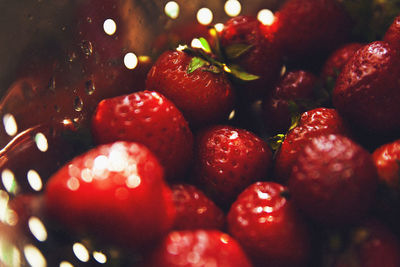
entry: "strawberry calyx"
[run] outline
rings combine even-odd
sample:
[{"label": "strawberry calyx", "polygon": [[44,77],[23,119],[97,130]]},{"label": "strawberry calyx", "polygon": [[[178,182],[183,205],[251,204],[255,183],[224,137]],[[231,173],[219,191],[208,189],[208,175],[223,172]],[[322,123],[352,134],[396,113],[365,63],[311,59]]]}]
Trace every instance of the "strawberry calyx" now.
[{"label": "strawberry calyx", "polygon": [[189,54],[193,57],[190,62],[187,69],[187,73],[190,74],[196,70],[201,68],[203,71],[207,71],[218,74],[219,73],[224,72],[243,81],[251,81],[259,79],[261,77],[247,72],[237,64],[230,64],[228,63],[230,59],[234,59],[244,54],[252,48],[252,45],[242,44],[236,44],[229,46],[222,51],[217,34],[212,34],[215,38],[215,48],[213,49],[205,38],[201,37],[197,38],[200,42],[201,46],[200,48],[193,48],[186,45],[180,45],[176,50],[185,52]]}]

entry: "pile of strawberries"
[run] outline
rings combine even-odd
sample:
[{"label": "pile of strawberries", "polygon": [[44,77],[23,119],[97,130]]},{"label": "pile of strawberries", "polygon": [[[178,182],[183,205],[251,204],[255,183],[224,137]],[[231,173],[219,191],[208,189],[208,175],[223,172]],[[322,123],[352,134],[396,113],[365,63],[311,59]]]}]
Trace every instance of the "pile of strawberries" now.
[{"label": "pile of strawberries", "polygon": [[[174,267],[182,266],[223,267],[271,266],[382,267],[400,266],[399,215],[400,197],[400,17],[395,19],[381,40],[362,43],[352,37],[353,19],[338,0],[287,0],[275,14],[275,21],[270,25],[264,25],[252,16],[237,16],[227,21],[219,33],[213,27],[197,37],[202,47],[181,46],[161,53],[148,72],[143,88],[119,96],[103,99],[97,104],[90,118],[92,144],[53,174],[47,182],[43,198],[43,214],[61,239],[68,235],[89,240],[93,247],[119,251],[117,258],[123,266]],[[25,205],[20,195],[11,202],[11,207],[21,211]],[[110,56],[105,45],[101,50],[100,57]]]}]

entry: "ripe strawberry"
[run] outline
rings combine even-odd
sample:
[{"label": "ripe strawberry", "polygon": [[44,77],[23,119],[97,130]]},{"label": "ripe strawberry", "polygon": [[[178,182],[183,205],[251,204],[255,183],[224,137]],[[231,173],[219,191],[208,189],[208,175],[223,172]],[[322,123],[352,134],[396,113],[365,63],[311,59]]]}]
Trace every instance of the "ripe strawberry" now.
[{"label": "ripe strawberry", "polygon": [[349,36],[351,28],[351,23],[348,15],[337,1],[333,0],[287,0],[276,14],[275,22],[276,32],[276,42],[283,47],[286,55],[290,61],[302,59],[306,61],[316,57],[316,55],[326,54],[345,42]]},{"label": "ripe strawberry", "polygon": [[173,102],[181,111],[191,126],[198,127],[202,125],[218,122],[227,119],[228,115],[232,111],[235,99],[233,90],[224,73],[214,73],[208,70],[205,66],[198,68],[191,72],[188,69],[192,61],[193,57],[187,53],[182,51],[166,51],[157,60],[147,75],[146,84],[146,89],[160,92]]},{"label": "ripe strawberry", "polygon": [[176,210],[176,217],[174,227],[174,229],[179,230],[204,229],[222,229],[225,221],[225,216],[221,210],[200,190],[194,186],[186,184],[176,184],[171,187],[174,203]]},{"label": "ripe strawberry", "polygon": [[287,188],[276,183],[270,182],[257,182],[244,190],[238,197],[231,207],[227,217],[229,231],[239,242],[257,266],[305,266],[310,255],[310,237],[305,223],[296,211],[291,201],[286,198]]},{"label": "ripe strawberry", "polygon": [[400,258],[399,254],[400,248],[400,243],[398,239],[387,226],[378,221],[373,219],[369,219],[351,230],[350,237],[347,237],[348,243],[344,245],[343,251],[333,257],[333,264],[325,266],[344,267],[379,267],[383,266],[388,267],[393,267],[400,266]]},{"label": "ripe strawberry", "polygon": [[289,128],[291,124],[291,118],[292,116],[289,104],[290,101],[294,102],[299,112],[303,112],[308,108],[304,106],[305,102],[311,102],[314,97],[314,91],[317,81],[317,77],[309,71],[297,70],[288,72],[287,72],[273,89],[271,94],[264,98],[263,105],[264,115],[263,113],[264,119],[269,129],[273,133],[279,133],[286,132]]},{"label": "ripe strawberry", "polygon": [[383,145],[375,150],[372,155],[377,171],[379,180],[387,186],[395,190],[400,190],[400,164],[399,166],[400,158],[400,140],[396,140],[396,141]]},{"label": "ripe strawberry", "polygon": [[185,231],[174,231],[169,234],[148,259],[147,267],[151,267],[155,266],[162,267],[184,267],[207,266],[230,267],[250,267],[252,266],[246,255],[236,240],[224,233],[214,230],[190,230]]},{"label": "ripe strawberry", "polygon": [[[249,16],[239,16],[229,19],[225,24],[220,36],[221,45],[225,50],[228,62],[238,65],[249,73],[259,76],[261,78],[238,85],[238,89],[241,94],[248,97],[262,97],[275,83],[278,80],[282,64],[282,59],[280,51],[273,41],[272,37],[265,28],[255,17]],[[244,48],[247,47],[247,50],[241,50],[240,47]]]},{"label": "ripe strawberry", "polygon": [[397,16],[393,21],[393,22],[387,30],[383,38],[383,40],[392,45],[395,49],[400,50],[400,16]]},{"label": "ripe strawberry", "polygon": [[348,138],[340,135],[331,134],[314,137],[298,154],[297,160],[293,166],[292,172],[289,181],[289,188],[295,204],[309,216],[317,221],[329,224],[345,224],[357,221],[367,212],[375,197],[375,193],[377,186],[377,179],[376,170],[369,152]]},{"label": "ripe strawberry", "polygon": [[338,134],[347,135],[348,131],[344,121],[335,109],[322,108],[318,108],[303,113],[301,116],[297,126],[288,132],[276,156],[275,167],[275,178],[282,183],[286,183],[290,176],[293,164],[294,164],[297,158],[298,154],[309,141],[310,140],[318,136],[326,134]]},{"label": "ripe strawberry", "polygon": [[382,145],[375,150],[372,155],[374,163],[376,167],[380,186],[378,192],[378,200],[375,206],[376,211],[379,216],[392,225],[395,225],[396,229],[400,219],[400,215],[398,211],[400,204],[400,164],[399,166],[400,158],[400,140],[395,140],[395,141]]},{"label": "ripe strawberry", "polygon": [[333,52],[328,58],[325,62],[321,72],[321,75],[324,80],[331,79],[336,82],[337,77],[342,70],[344,66],[347,62],[354,54],[357,50],[364,45],[360,43],[349,43],[340,47]]},{"label": "ripe strawberry", "polygon": [[188,125],[181,112],[177,109],[173,103],[157,92],[145,91],[141,91],[129,95],[125,95],[103,100],[99,103],[92,119],[92,132],[95,139],[100,144],[107,143],[119,140],[140,142],[144,144],[157,155],[165,169],[167,179],[175,179],[181,177],[188,166],[191,162],[193,141],[193,137]]},{"label": "ripe strawberry", "polygon": [[98,146],[75,158],[64,166],[50,178],[45,191],[45,206],[48,217],[54,221],[77,233],[93,235],[96,239],[126,248],[133,248],[142,249],[164,235],[172,226],[175,214],[170,191],[165,184],[163,170],[156,157],[143,144],[126,142],[116,142]]},{"label": "ripe strawberry", "polygon": [[271,163],[272,154],[270,149],[264,141],[252,133],[246,130],[223,125],[219,125],[206,129],[198,135],[195,146],[195,164],[194,168],[197,182],[204,188],[205,192],[211,195],[215,202],[224,206],[232,203],[240,192],[253,182],[267,178]]},{"label": "ripe strawberry", "polygon": [[396,115],[400,113],[400,90],[398,90],[400,85],[398,77],[400,73],[400,59],[399,52],[387,43],[382,41],[377,41],[366,45],[359,49],[347,63],[338,78],[333,93],[333,103],[341,115],[367,132],[385,134],[400,131],[400,117]]}]

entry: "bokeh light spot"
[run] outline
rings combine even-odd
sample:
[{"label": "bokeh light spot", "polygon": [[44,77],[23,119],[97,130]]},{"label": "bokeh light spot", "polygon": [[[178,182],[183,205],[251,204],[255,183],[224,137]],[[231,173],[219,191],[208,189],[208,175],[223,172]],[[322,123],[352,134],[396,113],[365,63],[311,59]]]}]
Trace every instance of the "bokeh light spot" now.
[{"label": "bokeh light spot", "polygon": [[17,124],[15,118],[12,114],[8,114],[8,113],[3,116],[3,124],[6,132],[9,136],[13,136],[17,133],[18,129]]},{"label": "bokeh light spot", "polygon": [[224,7],[225,13],[229,16],[234,17],[240,14],[241,10],[241,5],[239,1],[235,0],[228,0],[227,2],[226,0]]},{"label": "bokeh light spot", "polygon": [[37,148],[42,152],[46,152],[48,149],[48,143],[47,139],[43,133],[37,133],[34,138]]},{"label": "bokeh light spot", "polygon": [[116,22],[112,19],[106,19],[103,24],[103,28],[105,33],[109,35],[113,35],[116,31],[117,27]]},{"label": "bokeh light spot", "polygon": [[17,185],[14,174],[12,171],[8,169],[4,169],[1,174],[1,177],[4,188],[10,193],[11,193],[15,194],[17,190]]},{"label": "bokeh light spot", "polygon": [[66,261],[62,261],[59,266],[60,267],[73,267],[75,266],[70,263]]},{"label": "bokeh light spot", "polygon": [[47,231],[44,225],[40,219],[36,217],[31,217],[30,219],[29,217],[28,225],[31,232],[35,237],[38,241],[44,242],[47,238]]},{"label": "bokeh light spot", "polygon": [[31,169],[32,170],[29,170],[27,174],[27,178],[28,182],[32,189],[36,191],[40,191],[42,189],[43,185],[42,180],[40,176],[36,171]]},{"label": "bokeh light spot", "polygon": [[179,15],[180,8],[179,7],[178,3],[177,3],[174,1],[170,1],[165,5],[164,10],[165,14],[172,19],[176,19]]},{"label": "bokeh light spot", "polygon": [[26,259],[31,266],[36,267],[46,267],[47,265],[46,259],[45,258],[38,248],[32,245],[26,245],[24,248],[24,254]]},{"label": "bokeh light spot", "polygon": [[101,252],[95,251],[93,253],[93,258],[98,262],[102,264],[105,264],[107,262],[107,258],[106,255]]},{"label": "bokeh light spot", "polygon": [[204,25],[208,25],[212,22],[213,18],[213,14],[211,10],[207,8],[202,8],[198,10],[197,15],[197,20],[200,24]]},{"label": "bokeh light spot", "polygon": [[89,260],[89,253],[87,249],[83,244],[79,243],[75,243],[74,245],[73,243],[73,251],[75,255],[80,261],[84,262],[88,262]]},{"label": "bokeh light spot", "polygon": [[275,17],[272,11],[268,9],[263,9],[259,11],[257,15],[257,18],[262,24],[267,25],[272,25],[275,19]]},{"label": "bokeh light spot", "polygon": [[124,57],[124,65],[129,69],[133,69],[137,67],[138,63],[138,59],[136,55],[134,53],[130,52],[131,53],[127,53]]}]

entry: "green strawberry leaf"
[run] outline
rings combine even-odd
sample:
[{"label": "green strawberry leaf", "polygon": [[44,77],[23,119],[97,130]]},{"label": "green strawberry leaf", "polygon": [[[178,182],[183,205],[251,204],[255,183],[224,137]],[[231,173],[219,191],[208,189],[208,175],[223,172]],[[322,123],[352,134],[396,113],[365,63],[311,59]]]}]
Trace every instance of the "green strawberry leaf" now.
[{"label": "green strawberry leaf", "polygon": [[301,115],[299,111],[299,107],[296,102],[292,101],[289,101],[288,104],[289,104],[288,108],[291,115],[291,124],[288,130],[289,131],[296,127],[298,124],[300,120]]},{"label": "green strawberry leaf", "polygon": [[193,57],[190,62],[187,69],[187,73],[190,74],[196,70],[204,66],[210,64],[207,61],[199,57]]},{"label": "green strawberry leaf", "polygon": [[269,145],[273,151],[277,151],[280,147],[284,140],[286,136],[285,134],[278,134],[276,135],[271,137],[267,139],[267,141]]},{"label": "green strawberry leaf", "polygon": [[230,60],[235,59],[239,57],[248,51],[254,46],[252,45],[242,44],[238,43],[240,44],[234,44],[229,46],[225,48],[225,53],[228,59]]},{"label": "green strawberry leaf", "polygon": [[202,46],[204,51],[208,53],[212,53],[211,47],[210,46],[208,42],[204,37],[199,37],[201,38],[198,38]]},{"label": "green strawberry leaf", "polygon": [[251,81],[259,79],[260,77],[256,75],[245,72],[240,66],[236,65],[232,65],[226,66],[225,64],[224,69],[225,71],[231,74],[235,77],[241,80],[246,81]]}]

